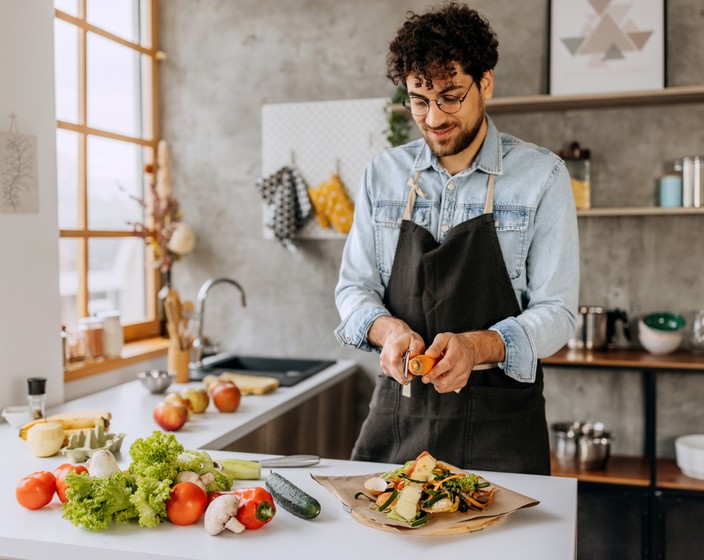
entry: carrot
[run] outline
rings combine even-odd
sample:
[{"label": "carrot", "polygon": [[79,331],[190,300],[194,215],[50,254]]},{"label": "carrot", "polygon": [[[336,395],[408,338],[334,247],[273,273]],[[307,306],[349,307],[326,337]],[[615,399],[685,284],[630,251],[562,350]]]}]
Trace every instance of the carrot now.
[{"label": "carrot", "polygon": [[428,373],[436,363],[436,359],[431,357],[427,355],[418,355],[410,360],[408,364],[408,371],[415,375],[424,375]]}]

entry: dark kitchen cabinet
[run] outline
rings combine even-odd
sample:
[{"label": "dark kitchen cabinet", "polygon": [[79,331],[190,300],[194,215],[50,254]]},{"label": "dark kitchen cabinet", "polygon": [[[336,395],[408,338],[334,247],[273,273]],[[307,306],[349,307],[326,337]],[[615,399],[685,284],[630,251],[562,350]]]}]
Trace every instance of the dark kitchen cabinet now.
[{"label": "dark kitchen cabinet", "polygon": [[641,372],[643,383],[645,437],[643,455],[639,457],[611,457],[605,469],[596,471],[578,471],[563,469],[553,460],[553,475],[576,477],[579,481],[578,512],[578,560],[589,560],[601,558],[671,560],[704,559],[704,481],[688,477],[678,469],[674,460],[656,457],[656,392],[657,376],[673,372],[697,374],[704,374],[704,357],[679,352],[665,356],[655,356],[636,349],[622,350],[590,351],[564,349],[549,358],[542,360],[544,366],[600,368],[615,370],[637,370]]}]

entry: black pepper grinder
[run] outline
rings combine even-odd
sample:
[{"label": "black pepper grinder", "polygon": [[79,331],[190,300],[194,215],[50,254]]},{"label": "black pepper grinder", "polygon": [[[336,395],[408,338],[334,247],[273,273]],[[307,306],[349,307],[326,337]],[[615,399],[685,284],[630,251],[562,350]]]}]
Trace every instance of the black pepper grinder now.
[{"label": "black pepper grinder", "polygon": [[46,397],[45,392],[46,382],[46,378],[32,377],[34,378],[28,378],[28,401],[31,415],[35,419],[45,418],[45,409]]}]

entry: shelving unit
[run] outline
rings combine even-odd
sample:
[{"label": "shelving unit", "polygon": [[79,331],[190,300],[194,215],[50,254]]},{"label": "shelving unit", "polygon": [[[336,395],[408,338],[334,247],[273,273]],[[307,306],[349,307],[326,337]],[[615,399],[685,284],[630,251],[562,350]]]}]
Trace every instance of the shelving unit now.
[{"label": "shelving unit", "polygon": [[594,208],[586,210],[577,210],[577,216],[586,218],[601,217],[658,216],[704,215],[704,207],[694,208],[671,208],[649,207],[605,207],[603,208]]},{"label": "shelving unit", "polygon": [[700,374],[704,373],[704,356],[696,356],[686,352],[678,352],[663,356],[657,356],[638,349],[624,349],[599,351],[577,350],[564,348],[552,356],[541,361],[544,366],[601,368],[638,370],[642,372],[644,387],[645,433],[645,447],[643,457],[611,456],[605,469],[597,471],[571,470],[563,468],[552,458],[553,475],[574,477],[583,482],[620,485],[644,486],[654,489],[671,489],[700,492],[704,492],[704,480],[694,479],[683,474],[672,459],[665,459],[656,457],[656,377],[658,373],[673,372]]}]

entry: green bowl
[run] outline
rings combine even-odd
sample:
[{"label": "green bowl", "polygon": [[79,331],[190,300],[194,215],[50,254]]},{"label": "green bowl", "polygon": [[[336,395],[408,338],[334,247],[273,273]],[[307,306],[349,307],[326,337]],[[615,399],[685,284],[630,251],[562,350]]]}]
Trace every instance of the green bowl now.
[{"label": "green bowl", "polygon": [[658,331],[673,332],[682,329],[686,324],[686,320],[681,315],[674,313],[662,312],[660,313],[653,313],[648,315],[643,318],[644,323],[650,328]]}]

